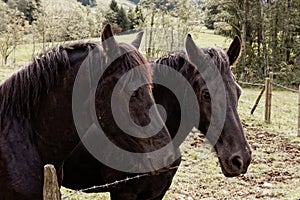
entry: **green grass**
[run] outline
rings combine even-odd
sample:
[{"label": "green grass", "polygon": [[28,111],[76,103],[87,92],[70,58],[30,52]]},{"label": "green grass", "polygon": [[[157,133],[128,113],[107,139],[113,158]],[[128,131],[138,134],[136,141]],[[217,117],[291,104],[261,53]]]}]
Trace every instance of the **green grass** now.
[{"label": "green grass", "polygon": [[223,36],[214,34],[214,32],[213,30],[201,29],[200,27],[200,30],[196,29],[195,31],[191,32],[192,37],[193,37],[197,44],[197,45],[201,47],[206,46],[218,46],[224,48],[228,48],[232,41],[232,39],[231,38],[227,38]]}]

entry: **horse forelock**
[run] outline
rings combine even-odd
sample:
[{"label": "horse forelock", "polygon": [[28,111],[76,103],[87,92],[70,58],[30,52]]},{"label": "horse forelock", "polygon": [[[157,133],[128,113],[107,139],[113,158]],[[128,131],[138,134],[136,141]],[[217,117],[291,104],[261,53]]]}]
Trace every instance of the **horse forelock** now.
[{"label": "horse forelock", "polygon": [[[158,64],[165,65],[174,69],[178,71],[184,75],[187,80],[193,85],[201,84],[200,85],[204,84],[204,81],[198,69],[194,65],[189,62],[185,51],[178,51],[170,53],[156,60],[153,64]],[[217,68],[223,79],[225,81],[235,82],[234,77],[231,71],[229,63],[229,59],[227,55],[221,48],[215,47],[203,47],[202,49],[204,53],[210,55],[215,67]],[[158,69],[158,73],[165,73],[166,78],[168,76],[168,72],[163,68],[157,67],[156,72]],[[209,66],[204,66],[207,67]]]},{"label": "horse forelock", "polygon": [[232,73],[231,71],[229,59],[225,51],[224,50],[218,47],[204,47],[203,49],[204,53],[209,54],[213,61],[213,62],[217,68],[224,80],[229,81],[227,80],[231,80],[234,78]]},{"label": "horse forelock", "polygon": [[132,68],[136,68],[138,69],[134,71],[138,73],[136,74],[135,72],[134,77],[132,73],[129,77],[128,75],[128,81],[132,81],[137,78],[145,81],[150,84],[152,84],[152,69],[149,63],[137,49],[131,45],[125,43],[121,43],[119,44],[121,51],[122,56],[123,54],[123,58],[121,59],[122,65],[123,70],[128,71],[134,69]]}]

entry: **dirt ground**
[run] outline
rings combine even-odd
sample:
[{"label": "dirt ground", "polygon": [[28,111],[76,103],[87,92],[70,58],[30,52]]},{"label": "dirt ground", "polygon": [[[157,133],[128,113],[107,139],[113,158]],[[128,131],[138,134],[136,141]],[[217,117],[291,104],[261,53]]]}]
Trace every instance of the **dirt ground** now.
[{"label": "dirt ground", "polygon": [[292,141],[290,137],[279,136],[262,130],[244,123],[244,127],[247,134],[247,138],[253,150],[253,159],[248,171],[245,175],[241,175],[233,178],[227,178],[223,176],[217,159],[215,155],[200,133],[195,133],[191,134],[183,146],[182,150],[184,160],[175,177],[172,185],[165,198],[165,199],[180,200],[217,199],[287,199],[300,200],[300,140]]}]

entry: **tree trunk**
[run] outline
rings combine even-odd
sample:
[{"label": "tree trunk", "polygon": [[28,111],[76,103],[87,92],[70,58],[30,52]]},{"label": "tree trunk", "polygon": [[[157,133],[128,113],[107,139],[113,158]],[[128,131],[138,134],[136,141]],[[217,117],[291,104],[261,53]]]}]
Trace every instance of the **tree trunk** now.
[{"label": "tree trunk", "polygon": [[247,37],[246,39],[247,33],[247,25],[248,9],[248,0],[244,0],[243,5],[243,11],[242,28],[242,53],[243,51],[242,56],[242,65],[243,69],[245,69],[246,63],[246,43]]},{"label": "tree trunk", "polygon": [[7,62],[9,55],[5,55],[3,61],[4,59],[4,66],[8,65],[7,64]]},{"label": "tree trunk", "polygon": [[152,42],[153,38],[153,31],[154,21],[155,13],[155,9],[152,9],[151,18],[150,26],[149,41],[148,45],[147,54],[146,53],[148,60],[151,56],[151,52],[153,51],[151,51],[153,40]]},{"label": "tree trunk", "polygon": [[265,64],[263,64],[264,76],[268,75],[267,74],[268,66],[269,65],[268,60],[269,59],[268,54],[265,36],[265,13],[264,9],[263,0],[260,0],[261,12],[261,40],[263,48],[263,55],[264,59],[263,63]]}]

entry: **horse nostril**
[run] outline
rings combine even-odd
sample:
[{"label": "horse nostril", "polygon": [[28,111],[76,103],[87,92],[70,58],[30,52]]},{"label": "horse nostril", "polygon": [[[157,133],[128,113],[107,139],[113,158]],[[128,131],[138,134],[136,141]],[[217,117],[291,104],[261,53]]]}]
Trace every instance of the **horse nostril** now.
[{"label": "horse nostril", "polygon": [[237,170],[241,170],[243,167],[243,162],[240,156],[235,156],[231,159],[231,163],[233,167],[239,169]]}]

